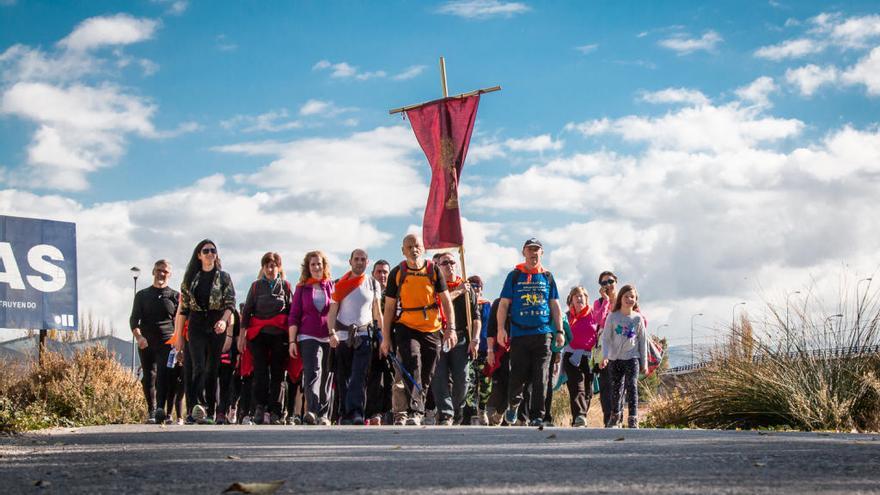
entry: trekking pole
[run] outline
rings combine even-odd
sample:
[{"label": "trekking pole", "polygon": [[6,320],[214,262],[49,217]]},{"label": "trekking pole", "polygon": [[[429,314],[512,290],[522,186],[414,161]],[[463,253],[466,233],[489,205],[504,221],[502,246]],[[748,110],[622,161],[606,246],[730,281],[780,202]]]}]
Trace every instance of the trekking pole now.
[{"label": "trekking pole", "polygon": [[395,353],[392,352],[387,355],[391,358],[393,366],[401,372],[401,375],[405,377],[415,388],[418,392],[422,393],[422,387],[417,383],[413,377],[405,368],[402,364],[397,357]]}]

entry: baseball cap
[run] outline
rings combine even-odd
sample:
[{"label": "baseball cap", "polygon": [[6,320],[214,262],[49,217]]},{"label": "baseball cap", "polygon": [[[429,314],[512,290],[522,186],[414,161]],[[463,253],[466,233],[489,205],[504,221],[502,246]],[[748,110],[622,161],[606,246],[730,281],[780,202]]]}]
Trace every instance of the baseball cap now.
[{"label": "baseball cap", "polygon": [[523,244],[523,249],[525,249],[531,246],[536,246],[540,248],[544,248],[541,242],[536,238],[530,238]]}]

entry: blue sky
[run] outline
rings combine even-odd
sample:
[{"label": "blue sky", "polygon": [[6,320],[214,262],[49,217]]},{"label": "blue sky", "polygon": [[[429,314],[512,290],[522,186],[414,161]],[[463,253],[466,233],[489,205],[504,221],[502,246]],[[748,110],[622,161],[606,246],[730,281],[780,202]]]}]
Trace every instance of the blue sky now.
[{"label": "blue sky", "polygon": [[731,304],[748,299],[750,314],[759,315],[764,301],[811,284],[837,288],[844,277],[865,277],[876,271],[876,197],[880,151],[877,120],[880,91],[880,13],[875,2],[516,2],[485,0],[434,2],[211,2],[162,0],[133,2],[41,2],[2,0],[0,8],[0,212],[77,221],[79,229],[81,307],[126,329],[128,267],[168,256],[182,269],[191,247],[203,237],[214,237],[235,280],[244,290],[264,250],[279,250],[291,269],[307,249],[328,250],[341,276],[346,255],[355,245],[368,247],[373,257],[399,258],[399,237],[420,225],[429,170],[406,123],[387,109],[439,97],[438,56],[446,56],[452,93],[500,84],[504,91],[484,96],[462,182],[469,272],[482,274],[493,297],[524,239],[536,234],[547,243],[547,264],[566,287],[581,282],[594,294],[597,272],[609,268],[640,287],[646,309],[674,342],[688,334],[691,314],[704,311],[703,338],[712,337],[708,327],[729,321]]}]

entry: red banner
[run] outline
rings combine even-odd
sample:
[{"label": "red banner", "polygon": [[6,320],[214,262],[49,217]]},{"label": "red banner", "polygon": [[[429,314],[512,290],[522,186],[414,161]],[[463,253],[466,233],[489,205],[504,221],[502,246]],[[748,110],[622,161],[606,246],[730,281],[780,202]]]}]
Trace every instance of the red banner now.
[{"label": "red banner", "polygon": [[415,134],[430,164],[432,171],[431,184],[423,221],[423,241],[427,249],[457,247],[463,245],[458,195],[458,185],[473,129],[480,96],[475,95],[464,98],[448,98],[429,103],[406,112]]}]

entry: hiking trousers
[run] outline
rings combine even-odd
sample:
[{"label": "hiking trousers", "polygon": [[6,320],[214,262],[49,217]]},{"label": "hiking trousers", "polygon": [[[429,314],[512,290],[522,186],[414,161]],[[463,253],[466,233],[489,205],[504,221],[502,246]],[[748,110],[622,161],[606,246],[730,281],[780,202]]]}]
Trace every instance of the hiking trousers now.
[{"label": "hiking trousers", "polygon": [[613,391],[610,362],[605,368],[596,370],[598,374],[600,403],[603,414],[603,424],[606,426],[610,426],[610,421],[612,417],[614,410],[612,403]]},{"label": "hiking trousers", "polygon": [[222,311],[190,312],[187,347],[191,363],[191,375],[192,390],[187,396],[193,400],[187,404],[187,409],[191,412],[194,405],[198,404],[207,408],[208,416],[212,418],[216,402],[220,359],[221,351],[226,339],[226,333],[216,334],[212,326],[222,317]]},{"label": "hiking trousers", "polygon": [[281,389],[288,357],[288,336],[283,332],[270,333],[262,331],[247,343],[253,359],[253,395],[255,406],[262,406],[266,412],[274,413],[280,417],[282,413],[282,408],[280,400]]},{"label": "hiking trousers", "polygon": [[593,394],[593,377],[592,370],[590,366],[590,353],[586,352],[582,355],[578,364],[572,364],[570,359],[573,353],[567,352],[563,354],[562,362],[563,368],[567,376],[567,380],[566,384],[569,392],[570,408],[573,422],[578,416],[586,416],[588,412]]},{"label": "hiking trousers", "polygon": [[167,368],[167,360],[172,347],[170,344],[163,344],[152,343],[144,349],[137,349],[142,369],[142,377],[141,381],[144,394],[148,407],[148,413],[151,417],[156,408],[160,408],[164,411],[171,408],[171,404],[166,405],[170,383],[172,369]]},{"label": "hiking trousers", "polygon": [[[452,418],[458,422],[462,416],[462,411],[468,387],[468,378],[467,374],[469,362],[468,343],[466,339],[462,339],[455,347],[447,352],[442,352],[439,357],[432,383],[432,390],[438,414]],[[450,380],[452,385],[450,391]]]},{"label": "hiking trousers", "polygon": [[552,334],[545,334],[518,336],[510,339],[510,369],[508,391],[509,409],[514,410],[518,409],[522,400],[524,388],[530,384],[529,419],[544,418],[551,351],[550,346]]},{"label": "hiking trousers", "polygon": [[330,406],[330,395],[329,364],[330,347],[328,343],[322,342],[312,339],[304,339],[299,342],[299,350],[303,363],[303,389],[306,405],[306,413],[312,413],[318,418],[329,418]]},{"label": "hiking trousers", "polygon": [[371,346],[371,361],[368,369],[367,388],[367,396],[365,409],[366,417],[371,417],[377,415],[384,415],[392,409],[392,385],[394,381],[394,372],[387,358],[382,358],[379,351],[379,343],[374,341]]},{"label": "hiking trousers", "polygon": [[339,414],[341,419],[349,420],[355,418],[363,419],[365,414],[366,390],[366,378],[371,356],[371,349],[369,337],[357,337],[351,346],[348,342],[340,342],[335,351],[335,362],[336,392],[339,398]]},{"label": "hiking trousers", "polygon": [[611,360],[607,366],[611,368],[612,386],[612,397],[613,417],[612,421],[619,421],[622,417],[622,398],[625,396],[628,406],[629,417],[633,418],[637,418],[638,414],[638,392],[639,358],[619,360]]},{"label": "hiking trousers", "polygon": [[421,392],[417,391],[415,387],[404,378],[405,388],[411,391],[408,398],[408,412],[424,416],[427,392],[431,384],[438,358],[441,350],[442,332],[438,330],[433,332],[422,332],[408,328],[404,325],[397,323],[395,329],[395,340],[402,364],[421,388]]}]

